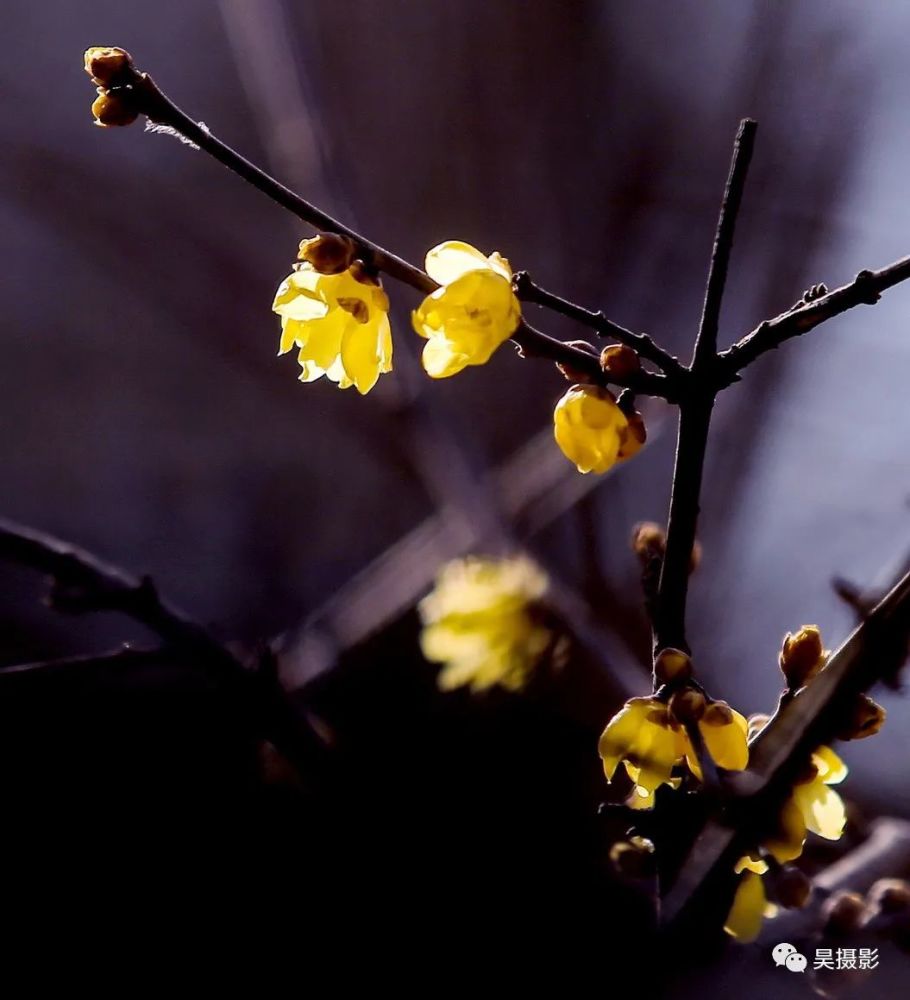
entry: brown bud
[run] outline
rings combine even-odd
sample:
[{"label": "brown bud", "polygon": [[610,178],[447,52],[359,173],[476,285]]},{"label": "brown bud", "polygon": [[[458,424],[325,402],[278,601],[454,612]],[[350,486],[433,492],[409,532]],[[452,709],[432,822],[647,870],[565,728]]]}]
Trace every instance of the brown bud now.
[{"label": "brown bud", "polygon": [[135,121],[138,115],[130,100],[118,91],[108,93],[101,91],[93,103],[91,109],[95,119],[95,124],[102,127],[125,126]]},{"label": "brown bud", "polygon": [[632,457],[638,452],[646,441],[647,435],[644,422],[640,413],[634,410],[626,414],[627,425],[621,437],[621,442],[618,456],[620,460]]},{"label": "brown bud", "polygon": [[85,70],[99,86],[109,87],[128,82],[135,72],[130,54],[121,48],[115,47],[92,47],[86,50],[84,57]]},{"label": "brown bud", "polygon": [[632,878],[643,878],[653,875],[655,871],[654,846],[650,840],[639,836],[634,836],[625,841],[618,841],[612,845],[609,856],[611,863],[620,874]]},{"label": "brown bud", "polygon": [[781,906],[790,909],[799,909],[804,907],[809,900],[812,890],[811,882],[804,872],[792,865],[787,865],[782,868],[775,882],[775,890],[777,899]]},{"label": "brown bud", "polygon": [[784,639],[779,659],[780,667],[791,690],[796,690],[802,687],[816,675],[825,662],[825,655],[819,628],[814,625],[804,625],[796,634],[788,633]]},{"label": "brown bud", "polygon": [[865,907],[863,897],[857,893],[846,890],[841,890],[832,894],[825,902],[821,909],[825,933],[834,936],[845,936],[850,934],[858,928],[861,922]]},{"label": "brown bud", "polygon": [[732,711],[727,703],[722,701],[713,701],[707,707],[701,721],[705,725],[718,727],[728,725],[733,723],[734,719]]},{"label": "brown bud", "polygon": [[631,347],[621,344],[606,346],[600,354],[600,361],[601,367],[608,377],[624,381],[641,370],[641,363],[638,355]]},{"label": "brown bud", "polygon": [[666,534],[664,528],[655,522],[642,522],[634,526],[631,539],[632,549],[643,564],[648,564],[653,558],[662,558],[665,552],[666,542]]},{"label": "brown bud", "polygon": [[355,242],[346,236],[329,233],[324,233],[312,238],[300,241],[298,259],[308,262],[319,274],[338,274],[348,269],[353,261],[356,250]]},{"label": "brown bud", "polygon": [[837,737],[842,740],[852,740],[864,738],[876,734],[882,727],[886,717],[886,710],[866,694],[860,694],[856,698]]},{"label": "brown bud", "polygon": [[[592,384],[592,379],[591,375],[576,368],[570,364],[562,362],[557,362],[556,366],[561,373],[569,382],[583,384]],[[592,357],[596,356],[596,349],[593,345],[586,341],[580,340],[567,341],[567,346],[572,347],[592,355]]]},{"label": "brown bud", "polygon": [[882,878],[874,883],[867,894],[867,907],[871,912],[892,915],[910,911],[910,882],[897,878]]},{"label": "brown bud", "polygon": [[669,710],[672,717],[684,727],[698,722],[704,714],[707,704],[705,696],[694,688],[686,688],[673,694],[669,703]]},{"label": "brown bud", "polygon": [[680,650],[672,648],[665,648],[658,653],[654,662],[654,673],[657,680],[660,684],[679,683],[691,677],[692,671],[692,665],[691,660],[687,654]]}]

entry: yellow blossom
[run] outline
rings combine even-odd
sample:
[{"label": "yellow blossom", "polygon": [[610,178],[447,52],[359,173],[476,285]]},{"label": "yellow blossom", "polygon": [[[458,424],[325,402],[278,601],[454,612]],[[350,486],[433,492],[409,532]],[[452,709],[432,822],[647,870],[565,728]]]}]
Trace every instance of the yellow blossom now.
[{"label": "yellow blossom", "polygon": [[420,604],[418,609],[423,625],[421,649],[428,660],[445,664],[438,677],[439,688],[447,690],[466,685],[476,692],[498,684],[512,691],[521,688],[529,678],[535,666],[552,641],[552,633],[537,618],[534,605],[545,593],[549,582],[543,572],[526,556],[504,559],[470,557],[449,562],[438,575],[434,589]]},{"label": "yellow blossom", "polygon": [[760,875],[751,870],[747,870],[740,877],[731,908],[724,925],[724,930],[741,943],[748,943],[755,940],[760,932],[767,905],[764,887]]},{"label": "yellow blossom", "polygon": [[[724,702],[711,702],[697,723],[698,729],[706,749],[717,766],[729,770],[743,770],[747,766],[749,756],[747,740],[748,723],[745,717],[731,708]],[[702,774],[695,749],[687,739],[686,760],[689,768],[696,778],[702,780]]]},{"label": "yellow blossom", "polygon": [[272,308],[281,317],[282,331],[279,354],[285,354],[295,345],[299,348],[298,359],[302,369],[300,380],[307,383],[324,375],[343,389],[353,385],[364,395],[374,386],[380,374],[392,369],[392,343],[388,315],[389,301],[380,284],[349,268],[337,274],[320,274],[305,260],[280,284]]},{"label": "yellow blossom", "polygon": [[847,773],[846,764],[828,747],[822,746],[812,755],[810,765],[805,776],[795,784],[791,796],[783,806],[776,833],[763,844],[765,850],[781,863],[793,860],[801,855],[807,832],[811,831],[828,840],[838,840],[843,833],[846,817],[844,804],[839,794],[829,786],[842,782]]},{"label": "yellow blossom", "polygon": [[654,696],[631,698],[610,721],[601,735],[598,748],[607,780],[611,781],[618,765],[621,761],[634,784],[633,795],[643,799],[642,803],[631,802],[635,808],[649,808],[653,803],[653,793],[662,784],[671,784],[673,767],[685,756],[686,744],[683,732],[672,725],[666,705]]},{"label": "yellow blossom", "polygon": [[512,289],[512,272],[508,261],[496,252],[487,257],[471,245],[458,241],[447,241],[430,250],[426,256],[426,271],[441,287],[429,295],[411,316],[416,333],[427,339],[422,358],[424,370],[433,378],[450,377],[468,366],[485,364],[497,348],[514,333],[521,319],[520,304]]},{"label": "yellow blossom", "polygon": [[557,443],[567,458],[575,464],[580,472],[605,473],[618,461],[629,458],[639,450],[645,439],[644,426],[639,415],[627,416],[620,408],[608,389],[590,385],[574,385],[560,399],[554,410],[554,435]]}]

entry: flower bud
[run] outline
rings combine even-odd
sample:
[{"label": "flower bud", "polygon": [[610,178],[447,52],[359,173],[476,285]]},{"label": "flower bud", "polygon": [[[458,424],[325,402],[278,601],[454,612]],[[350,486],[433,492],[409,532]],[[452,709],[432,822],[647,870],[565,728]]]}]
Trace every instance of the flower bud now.
[{"label": "flower bud", "polygon": [[796,634],[788,633],[784,639],[779,661],[781,669],[791,690],[798,690],[811,680],[823,666],[826,658],[819,629],[814,625],[805,625]]},{"label": "flower bud", "polygon": [[128,98],[124,97],[119,91],[109,92],[99,92],[99,96],[94,101],[91,109],[95,119],[95,124],[102,127],[125,126],[135,121],[139,115]]},{"label": "flower bud", "polygon": [[688,679],[692,674],[692,665],[691,660],[687,654],[680,650],[672,648],[665,648],[658,653],[654,663],[654,671],[656,679],[660,684],[677,683]]},{"label": "flower bud", "polygon": [[608,377],[624,381],[641,370],[641,363],[638,355],[631,347],[621,344],[616,344],[605,347],[600,354],[600,363],[603,370]]},{"label": "flower bud", "polygon": [[886,717],[886,710],[866,694],[859,694],[847,714],[843,727],[837,735],[839,739],[847,741],[864,738],[876,734],[882,727]]},{"label": "flower bud", "polygon": [[874,883],[867,894],[867,908],[874,914],[884,914],[891,915],[910,912],[910,882],[897,878],[882,878]]},{"label": "flower bud", "polygon": [[349,268],[355,256],[356,246],[350,238],[332,233],[324,233],[315,237],[301,241],[299,247],[298,259],[308,262],[319,274],[339,274]]},{"label": "flower bud", "polygon": [[656,869],[654,855],[654,844],[649,840],[640,836],[633,836],[625,841],[618,841],[612,845],[609,856],[611,863],[619,874],[632,878],[643,878],[653,875]]},{"label": "flower bud", "polygon": [[854,932],[859,926],[863,916],[865,907],[863,897],[857,893],[845,890],[841,890],[832,894],[825,902],[821,909],[825,933],[834,936],[845,936]]},{"label": "flower bud", "polygon": [[695,689],[691,687],[675,692],[669,703],[669,710],[673,718],[683,726],[695,724],[703,717],[707,703],[704,695]]},{"label": "flower bud", "polygon": [[748,717],[748,737],[750,740],[760,732],[767,725],[770,720],[770,715],[763,713],[754,713]]},{"label": "flower bud", "polygon": [[121,48],[115,47],[92,47],[86,50],[84,57],[84,64],[86,72],[90,75],[96,84],[102,87],[110,87],[127,82],[135,72],[130,54]]},{"label": "flower bud", "polygon": [[666,544],[666,533],[662,526],[654,522],[641,522],[633,528],[631,543],[632,549],[641,562],[646,565],[655,558],[662,558],[665,552]]},{"label": "flower bud", "polygon": [[621,433],[621,442],[618,457],[623,460],[633,457],[645,443],[647,435],[645,426],[641,415],[638,411],[634,411],[626,414],[627,426]]},{"label": "flower bud", "polygon": [[812,890],[811,882],[804,872],[792,865],[786,865],[781,870],[775,882],[775,894],[780,905],[789,909],[801,909],[808,903]]}]

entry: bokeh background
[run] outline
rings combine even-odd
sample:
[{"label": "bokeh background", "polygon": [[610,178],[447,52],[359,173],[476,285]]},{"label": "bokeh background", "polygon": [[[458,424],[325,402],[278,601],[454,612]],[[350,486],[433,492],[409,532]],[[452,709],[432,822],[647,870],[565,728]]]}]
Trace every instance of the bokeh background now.
[{"label": "bokeh background", "polygon": [[[397,371],[365,399],[325,384],[298,385],[293,358],[279,358],[271,298],[308,230],[210,159],[166,136],[92,128],[81,53],[88,44],[123,45],[189,113],[311,200],[413,261],[439,240],[456,237],[503,253],[549,288],[596,308],[688,358],[733,134],[741,116],[759,119],[758,144],[739,228],[721,331],[725,344],[791,304],[816,280],[836,285],[909,252],[910,204],[905,196],[910,9],[845,1],[658,3],[371,0],[29,3],[10,0],[3,10],[8,43],[0,70],[4,139],[0,153],[0,246],[4,352],[0,371],[2,514],[70,539],[142,573],[227,639],[247,642],[284,634],[286,683],[307,688],[353,672],[345,651],[379,635],[387,658],[403,655],[388,636],[445,559],[468,549],[495,550],[514,531],[550,571],[566,604],[603,633],[605,657],[623,689],[633,686],[648,652],[635,563],[626,543],[632,522],[665,517],[673,448],[672,416],[653,406],[650,445],[640,458],[599,481],[581,483],[548,443],[552,407],[563,386],[546,364],[520,363],[506,347],[488,365],[437,385],[420,375],[408,314],[417,301],[411,290],[391,288]],[[700,672],[713,692],[748,712],[770,709],[777,694],[776,654],[784,632],[816,621],[834,646],[854,623],[829,586],[835,573],[867,586],[902,563],[910,544],[907,447],[910,293],[899,288],[762,360],[719,402],[699,530],[705,558],[693,585],[689,626]],[[32,576],[1,567],[0,654],[3,664],[107,648],[137,634],[121,621],[55,619],[38,606]],[[885,695],[888,737],[846,747],[853,797],[869,812],[910,815],[905,766],[910,712],[898,695]],[[586,332],[541,314],[538,325],[566,338]]]}]

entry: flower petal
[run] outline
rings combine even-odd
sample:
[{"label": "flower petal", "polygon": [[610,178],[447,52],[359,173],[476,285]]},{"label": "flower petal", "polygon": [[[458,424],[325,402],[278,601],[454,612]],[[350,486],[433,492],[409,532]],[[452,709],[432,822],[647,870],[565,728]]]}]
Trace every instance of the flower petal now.
[{"label": "flower petal", "polygon": [[760,876],[750,871],[742,875],[735,893],[732,906],[724,925],[724,930],[741,943],[748,943],[755,940],[760,933],[766,901],[765,891]]},{"label": "flower petal", "polygon": [[426,256],[426,272],[435,281],[444,286],[450,284],[470,271],[489,269],[491,265],[486,256],[474,247],[462,241],[446,241],[431,249]]}]

